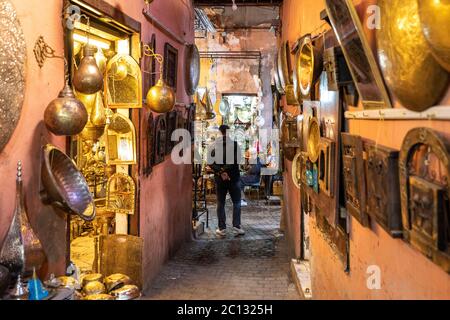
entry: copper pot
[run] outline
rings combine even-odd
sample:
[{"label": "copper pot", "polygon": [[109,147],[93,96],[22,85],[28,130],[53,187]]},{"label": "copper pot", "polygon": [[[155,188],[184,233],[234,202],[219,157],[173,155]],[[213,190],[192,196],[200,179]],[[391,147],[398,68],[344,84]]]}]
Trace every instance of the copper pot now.
[{"label": "copper pot", "polygon": [[54,205],[60,208],[70,214],[79,216],[86,221],[92,221],[96,215],[96,210],[93,197],[89,190],[89,187],[84,177],[70,158],[57,148],[51,145],[47,145],[43,147],[43,161],[41,171],[41,177],[44,190],[41,191],[41,198],[44,203]]},{"label": "copper pot", "polygon": [[74,93],[67,82],[57,98],[50,103],[46,109],[44,115],[44,123],[49,131],[58,136],[71,136],[79,134],[85,126],[88,120],[88,114],[86,108],[81,101],[75,98]]}]

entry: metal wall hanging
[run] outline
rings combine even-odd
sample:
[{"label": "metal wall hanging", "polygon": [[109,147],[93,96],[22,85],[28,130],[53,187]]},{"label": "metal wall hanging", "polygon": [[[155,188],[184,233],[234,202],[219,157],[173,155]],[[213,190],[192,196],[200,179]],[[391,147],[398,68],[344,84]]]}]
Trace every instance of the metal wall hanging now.
[{"label": "metal wall hanging", "polygon": [[291,56],[289,42],[285,40],[281,45],[278,52],[278,73],[280,78],[280,82],[282,87],[285,92],[288,86],[292,84],[292,73]]},{"label": "metal wall hanging", "polygon": [[187,94],[191,96],[195,94],[199,83],[200,77],[200,56],[198,48],[195,44],[186,46],[185,51],[185,63],[184,61],[185,69],[185,89]]},{"label": "metal wall hanging", "polygon": [[137,164],[136,131],[134,126],[130,119],[124,116],[119,113],[115,113],[111,118],[109,123],[105,128],[105,137],[106,141],[105,143],[106,163],[109,165],[132,165]]},{"label": "metal wall hanging", "polygon": [[47,145],[43,147],[43,159],[41,171],[41,179],[43,188],[40,192],[41,199],[46,204],[51,204],[61,209],[69,214],[76,215],[86,221],[92,221],[96,215],[96,210],[93,197],[89,189],[89,187],[82,173],[77,168],[72,159],[55,147],[51,145]]},{"label": "metal wall hanging", "polygon": [[327,12],[336,35],[342,48],[363,104],[364,108],[392,108],[391,102],[375,58],[368,43],[361,23],[358,15],[354,7],[352,0],[326,0]]},{"label": "metal wall hanging", "polygon": [[172,141],[172,136],[173,132],[177,129],[177,118],[178,114],[176,110],[173,110],[167,114],[167,133],[166,138],[167,136],[166,143],[166,153],[167,155],[171,154],[172,151],[174,146],[175,146],[175,142]]},{"label": "metal wall hanging", "polygon": [[107,210],[117,213],[124,214],[133,215],[135,211],[136,201],[135,202],[136,194],[136,186],[134,180],[128,175],[120,173],[115,173],[117,174],[112,175],[108,181],[107,186],[106,206]]},{"label": "metal wall hanging", "polygon": [[299,189],[301,188],[302,172],[302,164],[301,151],[297,151],[297,153],[294,158],[292,164],[292,168],[291,172],[292,180],[295,186]]},{"label": "metal wall hanging", "polygon": [[296,88],[294,89],[300,91],[301,95],[306,98],[309,97],[312,88],[319,78],[323,70],[323,56],[322,51],[318,47],[314,46],[310,35],[306,35],[308,36],[303,37],[298,54],[299,56],[299,63],[297,67],[294,71],[298,80],[298,89]]},{"label": "metal wall hanging", "polygon": [[171,45],[170,43],[166,43],[164,49],[165,54],[164,55],[164,79],[167,85],[172,88],[176,91],[177,87],[178,64],[178,50]]},{"label": "metal wall hanging", "polygon": [[15,277],[20,275],[24,278],[31,276],[34,268],[39,270],[45,259],[45,255],[41,243],[39,239],[33,230],[29,221],[25,205],[23,186],[22,169],[22,165],[19,161],[17,170],[16,187],[16,203],[12,221],[0,252],[0,265],[7,267],[10,273]]},{"label": "metal wall hanging", "polygon": [[22,28],[15,9],[11,1],[4,0],[0,0],[0,55],[2,58],[2,63],[0,63],[0,137],[0,153],[9,141],[19,121],[24,100],[26,71],[25,66],[27,57],[26,52],[27,52],[25,40]]},{"label": "metal wall hanging", "polygon": [[307,136],[308,136],[307,143],[307,150],[309,157],[310,161],[314,163],[319,159],[320,149],[321,136],[320,129],[320,125],[318,119],[315,117],[310,117]]},{"label": "metal wall hanging", "polygon": [[324,50],[324,68],[327,74],[328,84],[328,91],[338,91],[340,87],[344,86],[353,85],[353,80],[349,69],[345,59],[344,55],[340,46],[335,46]]},{"label": "metal wall hanging", "polygon": [[445,68],[450,73],[450,35],[448,31],[450,18],[450,3],[447,1],[425,0],[418,0],[420,21],[421,19],[423,33],[431,48],[434,56],[444,69]]},{"label": "metal wall hanging", "polygon": [[320,190],[330,197],[334,197],[334,191],[335,168],[335,153],[336,149],[335,142],[330,139],[326,138],[321,138],[320,144],[319,161],[319,171],[318,175],[319,183]]},{"label": "metal wall hanging", "polygon": [[399,175],[398,164],[399,152],[393,149],[371,143],[367,145],[367,159],[366,163],[367,169],[367,211],[371,218],[378,222],[393,238],[401,238],[403,233],[402,228],[400,198]]},{"label": "metal wall hanging", "polygon": [[150,113],[146,122],[145,132],[144,147],[143,153],[145,158],[144,161],[143,166],[143,170],[144,176],[148,177],[152,172],[153,163],[154,159],[153,160],[154,155],[153,151],[154,139],[154,132],[155,134],[154,125],[154,118],[152,113]]},{"label": "metal wall hanging", "polygon": [[142,107],[142,73],[139,65],[131,56],[124,54],[117,54],[108,62],[105,79],[105,99],[107,107],[114,109],[117,108],[122,108],[129,109]]},{"label": "metal wall hanging", "polygon": [[364,226],[369,227],[369,218],[366,212],[366,180],[364,167],[363,150],[363,142],[360,136],[351,135],[346,133],[342,133],[342,145],[345,193],[346,206],[349,213]]},{"label": "metal wall hanging", "polygon": [[446,271],[450,273],[450,236],[449,205],[450,187],[449,183],[450,165],[450,145],[443,135],[428,128],[415,128],[408,132],[403,143],[399,158],[402,218],[404,237],[410,244]]},{"label": "metal wall hanging", "polygon": [[166,115],[159,115],[155,120],[154,146],[154,164],[156,165],[164,162],[166,153],[167,130]]},{"label": "metal wall hanging", "polygon": [[[450,78],[448,74],[438,63],[434,57],[423,33],[420,22],[418,4],[418,0],[381,0],[378,4],[381,9],[381,21],[383,28],[377,32],[377,42],[379,58],[383,63],[380,64],[387,84],[392,92],[405,108],[419,112],[423,111],[439,102],[447,90]],[[395,43],[391,39],[399,39]]]}]

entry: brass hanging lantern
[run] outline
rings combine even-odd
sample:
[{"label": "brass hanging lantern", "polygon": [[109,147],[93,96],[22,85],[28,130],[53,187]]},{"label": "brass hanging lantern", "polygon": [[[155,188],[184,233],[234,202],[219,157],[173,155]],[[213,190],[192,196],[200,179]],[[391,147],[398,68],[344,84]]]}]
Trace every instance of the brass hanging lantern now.
[{"label": "brass hanging lantern", "polygon": [[[96,95],[92,95],[95,97],[94,103],[87,108],[89,113],[89,121],[80,134],[80,136],[83,140],[90,141],[97,141],[103,136],[107,120],[106,111],[104,105],[102,93],[98,92]],[[92,100],[89,98],[85,100]],[[91,97],[90,95],[85,97]]]},{"label": "brass hanging lantern", "polygon": [[98,67],[102,75],[104,75],[106,71],[107,61],[107,59],[103,51],[99,46],[98,49],[94,56]]},{"label": "brass hanging lantern", "polygon": [[196,94],[194,96],[194,103],[196,107],[195,112],[195,120],[197,121],[201,121],[205,119],[206,115],[206,108],[203,104],[201,100],[198,92],[196,92]]},{"label": "brass hanging lantern", "polygon": [[95,55],[97,48],[89,45],[86,45],[83,52],[84,56],[81,61],[80,65],[76,71],[73,80],[73,84],[75,89],[79,92],[85,94],[93,94],[101,90],[103,86],[103,76],[97,64],[96,60]]},{"label": "brass hanging lantern", "polygon": [[22,173],[22,163],[19,161],[17,169],[16,188],[16,205],[12,222],[0,253],[0,264],[8,268],[12,275],[16,276],[20,275],[25,278],[31,275],[34,268],[40,269],[45,259],[45,255],[40,241],[31,226],[25,206],[23,190]]},{"label": "brass hanging lantern", "polygon": [[146,100],[147,98],[146,104],[148,108],[152,111],[159,113],[166,113],[171,111],[174,109],[176,97],[173,89],[166,85],[163,79],[163,58],[161,55],[157,54],[147,45],[144,48],[144,55],[149,56],[155,58],[159,62],[160,66],[160,78],[156,85],[150,89],[147,95]]},{"label": "brass hanging lantern", "polygon": [[55,55],[55,50],[46,44],[43,38],[41,36],[36,43],[34,53],[39,66],[42,68],[46,59],[49,58],[56,58],[64,60],[65,70],[65,85],[59,96],[48,105],[44,114],[44,123],[48,130],[54,134],[60,136],[69,136],[79,134],[85,126],[88,120],[88,113],[85,106],[80,100],[76,99],[75,95],[69,85],[68,65],[67,61],[64,57]]}]

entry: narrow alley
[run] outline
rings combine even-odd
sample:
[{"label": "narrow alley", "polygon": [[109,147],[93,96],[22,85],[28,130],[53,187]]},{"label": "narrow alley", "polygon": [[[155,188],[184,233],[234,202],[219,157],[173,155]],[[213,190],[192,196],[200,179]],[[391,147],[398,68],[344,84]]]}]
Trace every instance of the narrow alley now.
[{"label": "narrow alley", "polygon": [[[281,207],[277,205],[267,206],[266,201],[252,200],[242,213],[243,221],[243,227],[246,231],[246,235],[237,237],[230,232],[225,239],[218,239],[213,231],[217,226],[217,220],[214,205],[209,206],[211,214],[210,228],[199,239],[185,245],[164,268],[154,281],[144,299],[167,300],[296,300],[300,298],[291,277],[289,256],[287,250],[287,242],[280,230],[280,217]],[[227,212],[231,211],[231,202],[226,206]]]}]

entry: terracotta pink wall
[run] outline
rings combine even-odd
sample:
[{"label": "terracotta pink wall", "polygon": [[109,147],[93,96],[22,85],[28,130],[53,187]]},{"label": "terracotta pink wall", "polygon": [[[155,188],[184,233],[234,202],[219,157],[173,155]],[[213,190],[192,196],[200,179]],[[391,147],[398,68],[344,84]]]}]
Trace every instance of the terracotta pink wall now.
[{"label": "terracotta pink wall", "polygon": [[[14,207],[14,192],[15,170],[17,161],[22,160],[24,164],[25,184],[27,196],[26,203],[28,207],[31,222],[43,244],[48,258],[48,266],[41,272],[43,276],[50,273],[63,274],[65,269],[66,228],[64,215],[59,215],[50,207],[42,206],[39,196],[40,145],[48,140],[65,150],[65,139],[50,137],[41,123],[44,111],[48,103],[57,96],[63,85],[64,71],[63,62],[57,59],[48,61],[42,69],[38,67],[33,54],[34,43],[41,34],[59,55],[63,53],[63,32],[60,19],[62,4],[60,0],[41,1],[37,0],[11,0],[16,7],[23,28],[27,45],[27,82],[24,106],[19,124],[10,142],[0,154],[0,176],[4,182],[0,197],[0,241],[2,241],[10,224]],[[162,265],[175,250],[184,242],[190,239],[191,203],[191,166],[175,166],[168,157],[164,163],[156,167],[152,175],[147,179],[141,177],[141,215],[140,232],[145,241],[144,256],[144,278],[149,281],[156,275]],[[107,0],[113,6],[142,23],[142,42],[149,43],[152,34],[156,33],[158,53],[163,53],[164,43],[169,42],[179,50],[179,59],[177,103],[189,103],[190,99],[184,92],[183,69],[184,47],[170,39],[148,23],[143,15],[144,0],[129,1]],[[150,7],[151,13],[189,43],[193,43],[193,13],[189,0],[156,1]]]},{"label": "terracotta pink wall", "polygon": [[[351,219],[350,236],[350,274],[345,274],[344,265],[316,225],[314,217],[310,220],[312,283],[314,299],[405,299],[409,298],[424,299],[450,299],[450,276],[420,253],[401,240],[396,240],[392,238],[381,228],[375,222],[372,229],[363,228],[355,219]],[[371,121],[351,120],[350,125],[350,132],[374,140],[383,145],[399,149],[408,130],[417,126],[432,127],[450,136],[450,123],[442,121]],[[321,25],[319,14],[325,7],[323,0],[285,0],[282,17],[283,21],[283,39],[294,41],[307,32],[311,32]],[[381,290],[369,290],[366,285],[368,276],[367,268],[373,264],[381,268]],[[293,199],[298,202],[291,194],[297,192],[289,182],[285,192],[285,204],[289,217],[286,221],[294,221],[296,216],[300,216],[299,206],[288,203]],[[357,4],[366,4],[366,1],[357,0]],[[441,104],[448,103],[448,94]],[[299,232],[300,228],[294,227],[287,227]],[[396,108],[401,106],[396,102]]]}]

